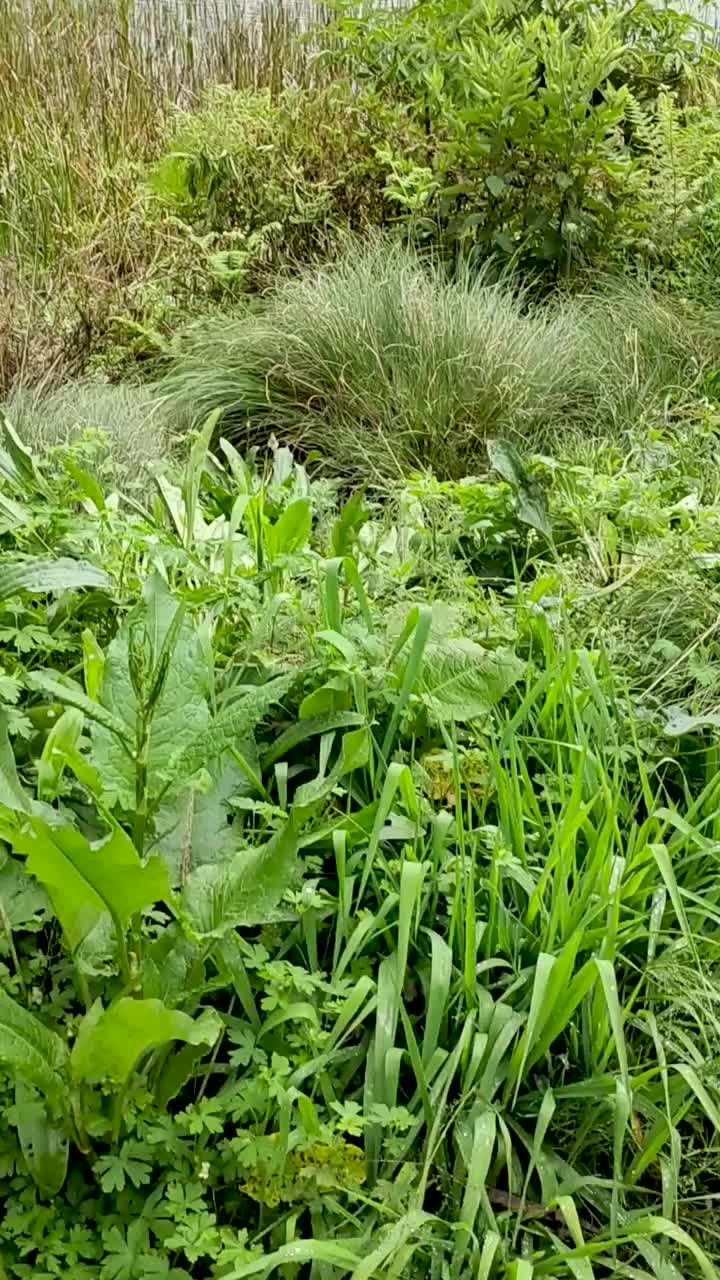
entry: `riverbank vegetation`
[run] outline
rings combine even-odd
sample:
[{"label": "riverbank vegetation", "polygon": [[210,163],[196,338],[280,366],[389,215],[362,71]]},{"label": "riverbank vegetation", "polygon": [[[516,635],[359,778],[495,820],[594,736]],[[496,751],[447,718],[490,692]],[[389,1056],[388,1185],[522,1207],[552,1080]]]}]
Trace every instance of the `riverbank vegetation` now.
[{"label": "riverbank vegetation", "polygon": [[0,2],[0,1091],[0,1280],[244,1280],[503,1280],[716,1277],[720,1263],[716,1202],[720,1162],[720,783],[720,503],[719,108],[714,34],[685,14],[641,4],[521,5],[427,0],[410,10],[241,13],[91,0]]}]

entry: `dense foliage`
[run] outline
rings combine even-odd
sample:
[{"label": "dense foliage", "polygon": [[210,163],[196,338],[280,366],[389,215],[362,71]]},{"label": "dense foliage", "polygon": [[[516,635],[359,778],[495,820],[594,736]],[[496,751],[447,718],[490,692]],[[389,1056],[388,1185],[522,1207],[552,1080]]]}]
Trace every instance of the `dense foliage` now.
[{"label": "dense foliage", "polygon": [[250,28],[231,6],[83,0],[0,0],[0,383],[0,714],[0,1280],[245,1280],[541,1280],[712,1280],[720,1271],[715,1188],[720,1174],[720,781],[720,492],[719,125],[716,55],[710,32],[687,15],[644,2],[441,0],[362,12],[338,4],[309,32],[275,5]]},{"label": "dense foliage", "polygon": [[34,0],[32,23],[15,0],[3,0],[0,24],[0,379],[4,386],[54,367],[74,373],[95,366],[116,375],[165,355],[168,340],[188,315],[211,312],[254,293],[290,264],[332,256],[350,232],[382,226],[438,251],[446,261],[519,266],[545,288],[557,277],[576,285],[588,267],[628,266],[709,303],[718,259],[718,113],[715,47],[692,17],[646,1],[605,4],[582,0],[563,5],[436,0],[356,14],[344,6],[303,36],[278,6],[263,10],[251,38],[233,9],[148,1],[134,7],[111,0]]},{"label": "dense foliage", "polygon": [[[145,504],[106,489],[86,447],[34,459],[5,420],[2,460],[3,558],[0,583],[4,669],[0,794],[2,938],[2,1169],[9,1194],[0,1228],[0,1255],[7,1277],[71,1275],[77,1280],[293,1274],[379,1276],[665,1275],[673,1257],[684,1275],[714,1275],[693,1190],[716,1158],[716,830],[720,808],[712,732],[717,720],[685,683],[683,715],[658,698],[659,677],[675,666],[664,649],[628,683],[627,653],[593,644],[586,609],[629,575],[619,558],[677,536],[707,565],[718,552],[717,493],[688,474],[682,446],[658,435],[654,463],[638,449],[633,471],[609,458],[606,481],[577,465],[558,475],[496,440],[484,475],[456,485],[415,477],[386,506],[309,477],[288,450],[274,445],[266,464],[246,464],[227,442],[210,453],[211,418],[181,473],[158,473],[156,497]],[[612,586],[590,585],[600,553]]]}]

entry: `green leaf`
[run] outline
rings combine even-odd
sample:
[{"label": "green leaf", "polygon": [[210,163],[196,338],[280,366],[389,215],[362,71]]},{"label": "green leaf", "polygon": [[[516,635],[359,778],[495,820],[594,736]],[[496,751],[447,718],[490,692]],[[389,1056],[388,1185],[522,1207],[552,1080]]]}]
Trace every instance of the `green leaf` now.
[{"label": "green leaf", "polygon": [[330,555],[336,557],[344,557],[348,555],[356,541],[360,530],[370,517],[370,513],[365,500],[364,490],[358,489],[348,500],[342,508],[332,527],[330,546]]},{"label": "green leaf", "polygon": [[12,836],[13,848],[27,857],[27,869],[46,887],[56,914],[72,951],[76,949],[106,910],[121,929],[141,907],[169,898],[170,890],[167,870],[161,858],[153,857],[143,866],[131,841],[120,828],[116,828],[107,839],[97,845],[91,845],[80,832],[68,826],[51,827],[38,817],[30,816]]},{"label": "green leaf", "polygon": [[0,939],[5,929],[28,928],[34,926],[46,916],[50,915],[50,905],[46,892],[26,871],[24,865],[12,857],[0,853]]},{"label": "green leaf", "polygon": [[710,713],[695,715],[688,714],[677,708],[668,717],[664,726],[664,733],[668,736],[680,736],[697,732],[707,729],[720,729],[720,715],[716,713]]},{"label": "green leaf", "polygon": [[506,191],[506,184],[503,178],[499,175],[491,174],[486,179],[486,185],[491,194],[498,198]]},{"label": "green leaf", "polygon": [[53,1124],[44,1101],[23,1079],[16,1082],[15,1095],[15,1105],[12,1109],[12,1119],[16,1126],[21,1147],[30,1174],[42,1195],[50,1199],[59,1192],[65,1181],[68,1166],[69,1146],[66,1131]]},{"label": "green leaf", "polygon": [[112,714],[85,694],[81,687],[64,675],[60,678],[40,670],[29,674],[26,678],[26,683],[29,688],[46,694],[56,701],[63,702],[83,712],[93,723],[97,723],[109,734],[113,735],[118,743],[118,749],[125,752],[129,760],[132,752],[133,740],[129,735],[128,726],[120,719]]},{"label": "green leaf", "polygon": [[[226,756],[221,759],[209,761],[204,787],[190,787],[159,806],[155,816],[155,826],[160,836],[154,846],[166,861],[173,883],[178,884],[189,871],[202,865],[225,861],[235,853],[240,842],[236,831],[228,821],[231,797],[247,795],[251,789],[246,775],[233,757]],[[260,768],[254,741],[241,744],[242,755],[259,774]]]},{"label": "green leaf", "polygon": [[233,747],[242,749],[242,745],[253,732],[272,706],[283,698],[295,680],[295,673],[275,678],[263,685],[252,687],[228,710],[215,718],[208,728],[194,736],[194,740],[171,757],[164,772],[166,786],[185,782],[212,761],[221,757]]},{"label": "green leaf", "polygon": [[433,719],[465,721],[486,715],[498,702],[522,677],[526,665],[513,651],[503,648],[488,650],[468,639],[459,638],[428,644],[425,653],[425,660],[415,688],[416,694],[427,707]]},{"label": "green leaf", "polygon": [[53,1105],[61,1105],[64,1098],[65,1087],[62,1075],[66,1062],[66,1049],[59,1036],[46,1027],[41,1021],[0,989],[0,1063],[8,1067],[17,1078],[34,1087]]},{"label": "green leaf", "polygon": [[488,458],[493,469],[514,489],[517,503],[517,516],[524,523],[541,533],[550,544],[553,540],[545,496],[539,484],[529,473],[518,451],[507,440],[487,440]]},{"label": "green leaf", "polygon": [[105,665],[105,656],[92,631],[87,628],[82,631],[83,665],[86,694],[93,702],[97,702],[100,695],[102,679]]},{"label": "green leaf", "polygon": [[14,755],[10,742],[7,727],[8,719],[6,710],[0,709],[0,803],[10,810],[30,811],[30,801],[23,790],[17,773]]},{"label": "green leaf", "polygon": [[181,897],[182,910],[195,933],[203,937],[222,937],[229,929],[260,924],[272,918],[272,913],[292,879],[296,865],[297,839],[294,822],[291,818],[265,845],[239,853],[229,862],[201,867],[192,873],[188,879]]},{"label": "green leaf", "polygon": [[4,457],[10,465],[9,469],[11,476],[19,481],[28,491],[36,490],[43,494],[46,492],[46,486],[42,476],[37,467],[32,453],[23,443],[4,411],[0,407],[0,436],[2,440]]},{"label": "green leaf", "polygon": [[32,594],[41,594],[85,587],[108,590],[112,584],[108,576],[102,569],[86,562],[69,558],[30,557],[26,558],[5,559],[0,570],[0,600],[6,599],[24,590]]},{"label": "green leaf", "polygon": [[81,1021],[70,1057],[71,1074],[76,1081],[109,1080],[117,1084],[125,1084],[141,1054],[168,1041],[179,1040],[193,1044],[213,1045],[222,1027],[221,1019],[214,1010],[206,1010],[195,1020],[185,1013],[168,1008],[158,999],[143,1000],[123,996],[105,1011],[98,1000]]},{"label": "green leaf", "polygon": [[307,498],[300,498],[290,504],[285,510],[274,525],[269,527],[266,534],[268,549],[271,559],[281,555],[291,555],[304,547],[310,535],[312,523],[312,515],[310,503]]},{"label": "green leaf", "polygon": [[93,502],[98,511],[104,511],[106,506],[103,491],[98,481],[93,475],[82,468],[71,458],[66,458],[63,463],[64,469],[75,481],[82,493]]},{"label": "green leaf", "polygon": [[[172,758],[201,738],[209,723],[207,661],[200,634],[185,620],[179,625],[177,638],[153,712],[149,733],[147,768],[149,795],[157,795],[162,788],[161,773],[166,770]],[[140,708],[130,672],[131,637],[141,631],[147,639],[152,668],[159,661],[177,614],[177,602],[156,574],[145,586],[143,602],[130,615],[107,651],[100,696],[101,704],[116,722],[123,724],[126,738],[135,742]],[[106,725],[98,723],[96,716],[93,731],[93,758],[106,792],[116,795],[124,808],[131,809],[135,801],[135,764]]]},{"label": "green leaf", "polygon": [[84,723],[83,713],[76,708],[68,707],[55,723],[47,737],[38,765],[37,794],[39,799],[52,802],[57,796],[69,755],[75,758]]}]

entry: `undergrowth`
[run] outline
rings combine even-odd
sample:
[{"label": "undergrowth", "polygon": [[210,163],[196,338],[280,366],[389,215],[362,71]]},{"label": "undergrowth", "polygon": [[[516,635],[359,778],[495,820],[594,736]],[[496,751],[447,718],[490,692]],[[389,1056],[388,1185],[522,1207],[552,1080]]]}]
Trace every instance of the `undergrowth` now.
[{"label": "undergrowth", "polygon": [[591,581],[604,548],[604,589],[621,591],[641,535],[633,493],[657,546],[683,535],[705,556],[717,555],[716,479],[682,475],[683,441],[657,437],[656,458],[608,456],[604,470],[523,457],[496,438],[484,473],[456,484],[419,475],[382,505],[310,477],[289,451],[274,444],[265,466],[245,462],[226,440],[207,452],[217,424],[209,419],[182,469],[161,468],[150,502],[108,490],[83,443],[35,457],[4,419],[0,804],[2,1170],[8,1194],[0,1229],[4,1274],[20,1279],[70,1269],[74,1280],[208,1279],[267,1275],[381,1277],[716,1276],[703,1190],[717,1170],[717,830],[717,715],[665,707],[655,687],[628,678],[627,655],[594,641],[577,613],[579,564]]}]

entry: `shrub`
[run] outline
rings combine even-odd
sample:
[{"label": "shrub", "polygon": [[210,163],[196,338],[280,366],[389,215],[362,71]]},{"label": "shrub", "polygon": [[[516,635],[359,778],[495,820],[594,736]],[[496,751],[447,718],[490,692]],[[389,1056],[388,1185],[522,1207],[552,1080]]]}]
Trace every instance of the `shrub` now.
[{"label": "shrub", "polygon": [[633,190],[638,159],[634,153],[630,127],[631,107],[641,100],[651,114],[658,84],[671,83],[684,92],[703,60],[703,46],[692,38],[692,18],[671,11],[659,17],[648,4],[607,6],[603,11],[582,0],[547,13],[546,6],[461,0],[428,0],[388,16],[384,8],[341,22],[354,72],[407,106],[426,130],[425,158],[416,162],[387,148],[392,171],[388,192],[403,205],[414,233],[442,241],[453,249],[505,256],[534,269],[568,270],[582,261],[607,256],[610,245],[623,241],[626,204]]},{"label": "shrub", "polygon": [[223,407],[223,429],[247,441],[264,441],[272,429],[321,452],[333,467],[360,477],[389,478],[419,466],[431,466],[440,476],[459,477],[477,470],[487,436],[506,435],[539,442],[559,432],[619,430],[638,419],[665,415],[667,398],[683,399],[717,354],[719,328],[707,333],[707,316],[679,311],[640,286],[613,284],[589,297],[539,306],[507,284],[491,284],[466,272],[454,281],[397,244],[376,240],[361,248],[354,244],[336,264],[281,284],[260,312],[197,326],[186,334],[162,387],[171,412],[199,420],[217,406]]},{"label": "shrub", "polygon": [[248,248],[259,258],[302,259],[327,250],[349,229],[383,223],[388,213],[384,189],[387,172],[377,154],[379,143],[408,152],[421,136],[416,127],[414,138],[403,109],[358,96],[349,83],[340,80],[318,89],[288,88],[276,97],[268,91],[248,92],[221,85],[209,91],[198,110],[178,112],[167,153],[153,172],[152,187],[163,203],[203,231],[232,231],[237,240],[237,259]]}]

